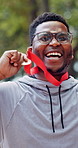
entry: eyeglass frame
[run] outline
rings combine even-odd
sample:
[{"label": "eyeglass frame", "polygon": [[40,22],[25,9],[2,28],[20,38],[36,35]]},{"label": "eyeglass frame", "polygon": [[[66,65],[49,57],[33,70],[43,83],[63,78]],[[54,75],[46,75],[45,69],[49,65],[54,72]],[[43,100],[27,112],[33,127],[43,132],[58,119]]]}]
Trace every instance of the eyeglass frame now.
[{"label": "eyeglass frame", "polygon": [[[33,35],[32,40],[31,42],[33,42],[33,40],[35,38],[35,36],[37,36],[37,40],[39,37],[38,37],[39,34],[41,34],[41,33],[49,33],[51,35],[51,38],[49,42],[46,41],[46,43],[43,43],[43,45],[48,45],[52,40],[54,36],[54,38],[57,40],[57,42],[59,42],[60,44],[65,44],[66,42],[69,42],[69,41],[72,42],[72,38],[73,38],[73,36],[72,33],[69,32],[58,32],[58,33],[52,33],[48,31],[43,31],[43,32],[40,32]],[[57,40],[56,36],[57,36],[57,34],[61,34],[61,33],[69,34],[70,35],[70,39],[66,41],[63,41],[62,42]],[[40,43],[44,41],[40,41],[40,39],[38,40]],[[62,43],[63,42],[63,43]]]}]

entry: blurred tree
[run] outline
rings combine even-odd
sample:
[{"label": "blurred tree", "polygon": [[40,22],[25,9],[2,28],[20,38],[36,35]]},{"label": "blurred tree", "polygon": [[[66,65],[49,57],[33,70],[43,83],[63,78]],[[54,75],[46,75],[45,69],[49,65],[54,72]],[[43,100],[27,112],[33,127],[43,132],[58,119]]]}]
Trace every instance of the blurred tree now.
[{"label": "blurred tree", "polygon": [[29,11],[30,15],[30,21],[32,22],[37,16],[38,9],[38,5],[36,0],[29,0],[29,4],[31,4],[30,7],[30,13]]},{"label": "blurred tree", "polygon": [[49,0],[43,0],[42,3],[43,1],[43,5],[44,11],[48,11],[46,12],[50,11],[49,4]]},{"label": "blurred tree", "polygon": [[27,44],[28,44],[28,40],[29,40],[28,36],[28,32],[29,18],[29,11],[26,9],[30,8],[26,5],[28,5],[28,1],[26,0],[26,2],[23,0],[21,3],[21,0],[17,1],[18,2],[14,1],[11,1],[7,0],[7,2],[5,1],[6,2],[2,1],[4,2],[0,5],[0,23],[1,21],[0,26],[0,53],[1,55],[4,50],[12,49],[23,50],[23,52],[25,52]]}]

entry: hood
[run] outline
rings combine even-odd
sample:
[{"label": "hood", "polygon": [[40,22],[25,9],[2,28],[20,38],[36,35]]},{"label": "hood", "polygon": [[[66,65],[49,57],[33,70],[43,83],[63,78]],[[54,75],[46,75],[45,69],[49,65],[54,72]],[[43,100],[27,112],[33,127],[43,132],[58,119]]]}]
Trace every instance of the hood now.
[{"label": "hood", "polygon": [[[48,91],[46,89],[46,85],[50,88],[51,94],[55,94],[59,92],[58,91],[59,86],[56,86],[47,81],[44,81],[34,78],[31,77],[26,75],[27,76],[25,76],[18,80],[20,83],[29,85],[38,89],[41,89],[43,91]],[[71,75],[69,78],[69,79],[66,80],[61,83],[61,92],[66,91],[77,85],[78,85],[78,80],[74,79]]]}]

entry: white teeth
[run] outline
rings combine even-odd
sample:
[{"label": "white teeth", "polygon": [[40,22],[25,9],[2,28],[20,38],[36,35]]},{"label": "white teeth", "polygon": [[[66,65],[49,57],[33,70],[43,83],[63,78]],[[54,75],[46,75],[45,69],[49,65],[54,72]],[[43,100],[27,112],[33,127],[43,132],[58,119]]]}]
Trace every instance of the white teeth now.
[{"label": "white teeth", "polygon": [[45,56],[57,56],[61,57],[61,54],[56,52],[51,52],[53,53],[49,53]]}]

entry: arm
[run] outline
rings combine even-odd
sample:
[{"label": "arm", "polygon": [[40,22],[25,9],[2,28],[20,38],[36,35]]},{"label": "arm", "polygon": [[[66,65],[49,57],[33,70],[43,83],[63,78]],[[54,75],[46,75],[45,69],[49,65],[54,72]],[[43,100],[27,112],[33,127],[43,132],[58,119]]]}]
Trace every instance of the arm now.
[{"label": "arm", "polygon": [[21,68],[21,64],[24,60],[27,61],[26,56],[25,54],[21,53],[16,50],[11,50],[4,52],[4,53],[0,59],[0,80],[10,77],[16,74],[19,70]]}]

